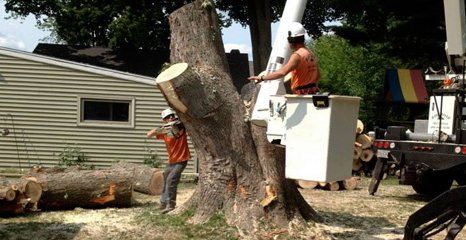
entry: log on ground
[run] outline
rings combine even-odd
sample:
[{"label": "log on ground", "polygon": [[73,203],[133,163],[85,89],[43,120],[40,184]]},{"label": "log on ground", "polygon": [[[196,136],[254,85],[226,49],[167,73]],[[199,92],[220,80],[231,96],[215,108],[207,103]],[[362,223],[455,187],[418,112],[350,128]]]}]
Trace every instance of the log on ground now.
[{"label": "log on ground", "polygon": [[133,179],[133,186],[135,191],[146,194],[153,195],[157,195],[162,193],[164,185],[164,181],[163,172],[159,169],[149,167],[144,165],[125,162],[121,162],[111,167],[114,168],[120,168],[125,170],[131,172]]},{"label": "log on ground", "polygon": [[89,208],[118,207],[131,207],[133,186],[133,180],[130,172],[120,169],[87,170],[83,170],[73,167],[66,169],[53,168],[51,169],[35,169],[29,173],[27,177],[34,177],[41,185],[43,189],[42,196],[39,201],[39,208],[51,210],[72,209],[76,207]]}]

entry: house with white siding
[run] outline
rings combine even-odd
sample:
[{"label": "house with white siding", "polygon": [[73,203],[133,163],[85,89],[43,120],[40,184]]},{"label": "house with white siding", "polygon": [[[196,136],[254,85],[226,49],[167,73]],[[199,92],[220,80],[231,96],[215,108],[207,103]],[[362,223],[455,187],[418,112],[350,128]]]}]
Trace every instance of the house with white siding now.
[{"label": "house with white siding", "polygon": [[[58,157],[68,146],[81,148],[82,152],[88,156],[90,163],[98,167],[106,167],[117,161],[123,160],[140,164],[151,152],[155,153],[165,162],[167,157],[164,142],[146,138],[147,131],[162,124],[160,117],[161,111],[168,107],[161,93],[156,87],[154,78],[55,58],[7,48],[0,47],[0,168],[28,168],[34,165],[49,167],[58,164]],[[196,170],[195,161],[191,161],[186,170],[187,174]]]}]

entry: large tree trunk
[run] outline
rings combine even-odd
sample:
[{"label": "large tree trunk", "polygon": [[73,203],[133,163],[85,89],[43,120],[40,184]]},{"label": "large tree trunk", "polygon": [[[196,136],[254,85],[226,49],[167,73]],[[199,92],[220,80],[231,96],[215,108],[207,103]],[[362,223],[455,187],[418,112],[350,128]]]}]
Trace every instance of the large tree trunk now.
[{"label": "large tree trunk", "polygon": [[131,172],[123,169],[83,170],[76,168],[60,169],[54,168],[45,170],[40,168],[32,170],[27,177],[35,178],[41,185],[43,189],[42,195],[39,201],[39,209],[46,209],[54,210],[67,209],[72,209],[76,207],[91,208],[116,207],[130,207],[132,202],[133,181]]},{"label": "large tree trunk", "polygon": [[271,40],[271,11],[270,0],[249,0],[248,3],[249,25],[250,29],[251,42],[252,44],[254,71],[256,75],[265,70],[267,66],[268,60],[270,54],[272,49]]},{"label": "large tree trunk", "polygon": [[172,13],[169,18],[171,30],[171,63],[187,62],[188,66],[178,64],[168,69],[157,78],[158,86],[171,106],[175,108],[190,135],[200,162],[199,183],[192,197],[179,211],[192,208],[196,208],[196,213],[192,219],[193,223],[207,221],[213,214],[222,209],[229,223],[251,231],[255,230],[251,221],[270,217],[270,222],[285,225],[294,218],[317,219],[316,214],[299,193],[294,182],[286,180],[284,176],[284,150],[267,143],[265,135],[265,129],[255,126],[251,128],[249,122],[244,122],[245,109],[239,95],[235,90],[229,74],[218,24],[218,18],[213,8],[203,0],[198,0]]}]

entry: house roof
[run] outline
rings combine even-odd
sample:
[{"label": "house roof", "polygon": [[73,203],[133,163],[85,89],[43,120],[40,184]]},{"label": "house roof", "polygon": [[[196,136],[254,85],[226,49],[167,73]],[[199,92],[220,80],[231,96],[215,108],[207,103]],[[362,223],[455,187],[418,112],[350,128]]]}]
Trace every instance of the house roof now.
[{"label": "house roof", "polygon": [[143,83],[150,85],[156,85],[154,77],[145,76],[137,74],[115,70],[110,68],[101,67],[80,62],[71,61],[53,57],[23,51],[4,47],[0,47],[0,55],[4,55],[28,60],[38,62],[44,63],[67,68],[93,73],[116,78],[132,81]]},{"label": "house roof", "polygon": [[[38,54],[84,63],[131,73],[152,77],[156,77],[159,73],[162,66],[165,62],[169,62],[169,49],[157,50],[158,51],[113,49],[102,47],[96,47],[76,46],[55,44],[39,43],[36,47],[33,52]],[[238,93],[244,85],[248,83],[247,77],[249,77],[249,69],[248,54],[240,53],[239,50],[233,50],[229,53],[226,53],[232,79]]]},{"label": "house roof", "polygon": [[159,73],[161,67],[164,63],[169,61],[169,49],[155,50],[125,49],[115,49],[103,47],[97,47],[79,46],[56,44],[39,43],[33,51],[33,53],[74,61],[112,69],[125,72],[152,77],[156,77]]}]

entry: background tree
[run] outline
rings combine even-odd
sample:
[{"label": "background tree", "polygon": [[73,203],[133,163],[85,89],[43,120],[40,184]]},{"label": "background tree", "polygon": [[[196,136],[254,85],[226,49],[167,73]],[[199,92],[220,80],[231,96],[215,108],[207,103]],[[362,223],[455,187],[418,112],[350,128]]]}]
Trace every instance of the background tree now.
[{"label": "background tree", "polygon": [[377,115],[376,103],[380,99],[380,95],[383,91],[383,81],[385,74],[385,69],[391,67],[400,66],[401,62],[395,58],[389,58],[379,54],[367,47],[351,45],[347,40],[335,35],[329,35],[321,37],[310,46],[319,58],[319,64],[322,78],[320,84],[321,90],[330,92],[334,94],[356,96],[362,97],[363,101],[361,101],[359,118],[365,123],[367,129],[372,129],[374,123]]},{"label": "background tree", "polygon": [[352,44],[365,47],[369,50],[374,51],[384,56],[397,58],[401,61],[402,65],[397,67],[414,68],[423,68],[427,66],[443,66],[446,60],[444,49],[445,35],[443,1],[433,0],[420,0],[406,1],[398,0],[388,1],[366,0],[332,0],[329,4],[333,10],[335,16],[339,16],[342,25],[332,29],[336,35],[340,36],[347,40]]},{"label": "background tree", "polygon": [[167,48],[169,44],[169,38],[168,15],[174,10],[185,4],[189,0],[151,0],[139,1],[117,0],[71,0],[67,1],[61,0],[6,0],[5,7],[7,12],[14,17],[32,14],[36,17],[38,25],[50,29],[58,42],[64,42],[71,45],[100,46],[127,48],[133,48],[151,50],[159,48]]},{"label": "background tree", "polygon": [[[256,74],[266,69],[272,46],[271,23],[279,20],[283,12],[286,0],[239,0],[235,1],[221,0],[216,0],[216,5],[219,10],[224,11],[229,21],[226,26],[233,21],[240,23],[244,27],[249,26],[254,62],[254,71]],[[324,25],[324,21],[333,20],[336,16],[333,10],[329,10],[331,6],[326,1],[320,0],[308,0],[302,21],[309,34],[315,37],[319,37],[326,29]]]}]

